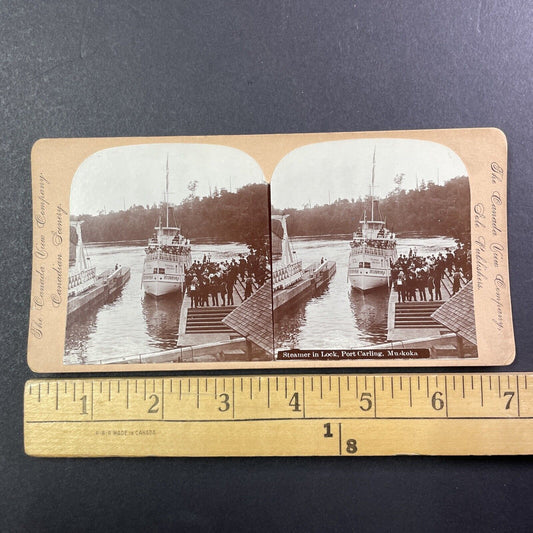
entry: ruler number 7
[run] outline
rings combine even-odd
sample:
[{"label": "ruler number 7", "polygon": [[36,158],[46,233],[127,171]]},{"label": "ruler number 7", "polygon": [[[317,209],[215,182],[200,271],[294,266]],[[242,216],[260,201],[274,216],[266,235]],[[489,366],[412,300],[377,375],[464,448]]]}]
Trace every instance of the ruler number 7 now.
[{"label": "ruler number 7", "polygon": [[503,393],[504,398],[505,397],[509,397],[508,398],[505,408],[507,410],[511,409],[510,408],[511,403],[515,394],[515,392],[513,391],[507,391]]}]

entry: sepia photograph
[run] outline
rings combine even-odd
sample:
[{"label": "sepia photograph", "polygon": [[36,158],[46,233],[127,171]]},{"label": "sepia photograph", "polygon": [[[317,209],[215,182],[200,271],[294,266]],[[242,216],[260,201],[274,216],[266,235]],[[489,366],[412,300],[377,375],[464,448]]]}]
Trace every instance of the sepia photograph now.
[{"label": "sepia photograph", "polygon": [[470,199],[469,179],[464,163],[451,149],[434,142],[400,139],[360,139],[328,142],[306,146],[290,153],[279,163],[271,181],[273,267],[272,271],[275,348],[278,355],[285,350],[348,350],[373,348],[354,355],[368,358],[379,357],[397,348],[399,357],[416,358],[422,353],[431,358],[477,358],[477,349],[472,282]]},{"label": "sepia photograph", "polygon": [[97,152],[82,163],[73,177],[70,198],[70,241],[67,315],[64,358],[65,365],[127,363],[200,362],[266,360],[273,358],[272,342],[269,203],[268,188],[260,168],[253,159],[241,151],[223,146],[191,144],[153,144],[120,147]]},{"label": "sepia photograph", "polygon": [[486,129],[165,138],[41,139],[32,151],[34,222],[33,274],[27,358],[34,371],[87,372],[113,370],[192,369],[346,366],[466,366],[508,364],[514,357],[507,256],[506,141],[499,129]]}]

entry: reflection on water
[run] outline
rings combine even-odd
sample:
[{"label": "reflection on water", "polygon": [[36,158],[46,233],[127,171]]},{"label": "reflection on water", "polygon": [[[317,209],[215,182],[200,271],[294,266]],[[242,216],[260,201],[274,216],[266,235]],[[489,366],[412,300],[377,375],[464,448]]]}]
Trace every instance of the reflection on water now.
[{"label": "reflection on water", "polygon": [[[347,279],[348,260],[350,251],[349,238],[340,238],[323,239],[297,238],[292,240],[293,247],[305,266],[322,258],[337,261],[337,272],[322,292],[276,315],[274,324],[275,348],[326,349],[351,349],[385,342],[387,333],[387,317],[389,290],[385,288],[365,293],[351,289]],[[439,252],[455,245],[453,239],[438,237],[421,238],[411,237],[398,239],[398,254],[408,254],[409,249],[417,250],[418,255],[426,255]]]},{"label": "reflection on water", "polygon": [[357,326],[361,333],[361,340],[372,343],[380,343],[386,341],[387,333],[387,315],[389,292],[388,287],[382,287],[373,291],[363,293],[354,289],[349,290],[350,307]]},{"label": "reflection on water", "polygon": [[147,333],[154,341],[157,348],[161,350],[175,348],[179,330],[179,312],[182,302],[182,295],[171,294],[163,297],[155,298],[145,294],[142,300],[142,312],[146,325]]}]

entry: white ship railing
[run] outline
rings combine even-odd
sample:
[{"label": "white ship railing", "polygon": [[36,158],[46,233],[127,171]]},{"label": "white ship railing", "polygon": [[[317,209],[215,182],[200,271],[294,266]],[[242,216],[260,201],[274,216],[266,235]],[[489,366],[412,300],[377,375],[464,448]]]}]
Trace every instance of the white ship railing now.
[{"label": "white ship railing", "polygon": [[277,268],[273,272],[272,278],[273,284],[273,289],[276,290],[288,287],[300,280],[303,276],[302,263],[301,261],[297,261],[286,266]]},{"label": "white ship railing", "polygon": [[185,257],[190,253],[190,248],[184,248],[184,250],[177,254],[172,254],[164,252],[159,251],[147,253],[146,259],[150,261],[153,260],[162,260],[166,261],[177,262],[181,260]]},{"label": "white ship railing", "polygon": [[352,242],[352,248],[355,252],[363,254],[381,256],[386,255],[382,252],[390,251],[394,251],[394,245],[387,247],[380,248],[376,248],[366,245],[355,243]]},{"label": "white ship railing", "polygon": [[75,274],[70,274],[68,280],[68,289],[70,290],[80,286],[81,285],[85,284],[90,281],[95,283],[96,279],[96,267],[92,267],[92,268],[85,270]]}]

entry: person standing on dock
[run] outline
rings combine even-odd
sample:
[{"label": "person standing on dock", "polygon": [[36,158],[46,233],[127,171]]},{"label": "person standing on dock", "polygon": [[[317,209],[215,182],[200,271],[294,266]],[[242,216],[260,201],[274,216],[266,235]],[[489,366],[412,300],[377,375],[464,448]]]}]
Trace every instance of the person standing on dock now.
[{"label": "person standing on dock", "polygon": [[233,293],[234,283],[235,283],[235,279],[233,275],[229,275],[232,273],[228,274],[228,275],[226,283],[227,301],[227,306],[234,305]]},{"label": "person standing on dock", "polygon": [[245,288],[244,299],[246,300],[252,294],[253,282],[252,278],[250,274],[248,274],[245,279]]},{"label": "person standing on dock", "polygon": [[456,294],[460,289],[461,285],[461,278],[459,270],[455,270],[454,272],[453,270],[453,281],[452,292],[452,296]]},{"label": "person standing on dock", "polygon": [[433,291],[435,286],[434,283],[434,274],[432,270],[428,273],[427,282],[427,287],[430,299],[430,301],[433,301]]},{"label": "person standing on dock", "polygon": [[433,277],[434,288],[435,292],[435,300],[442,300],[441,289],[441,279],[442,275],[440,269],[435,269]]}]

